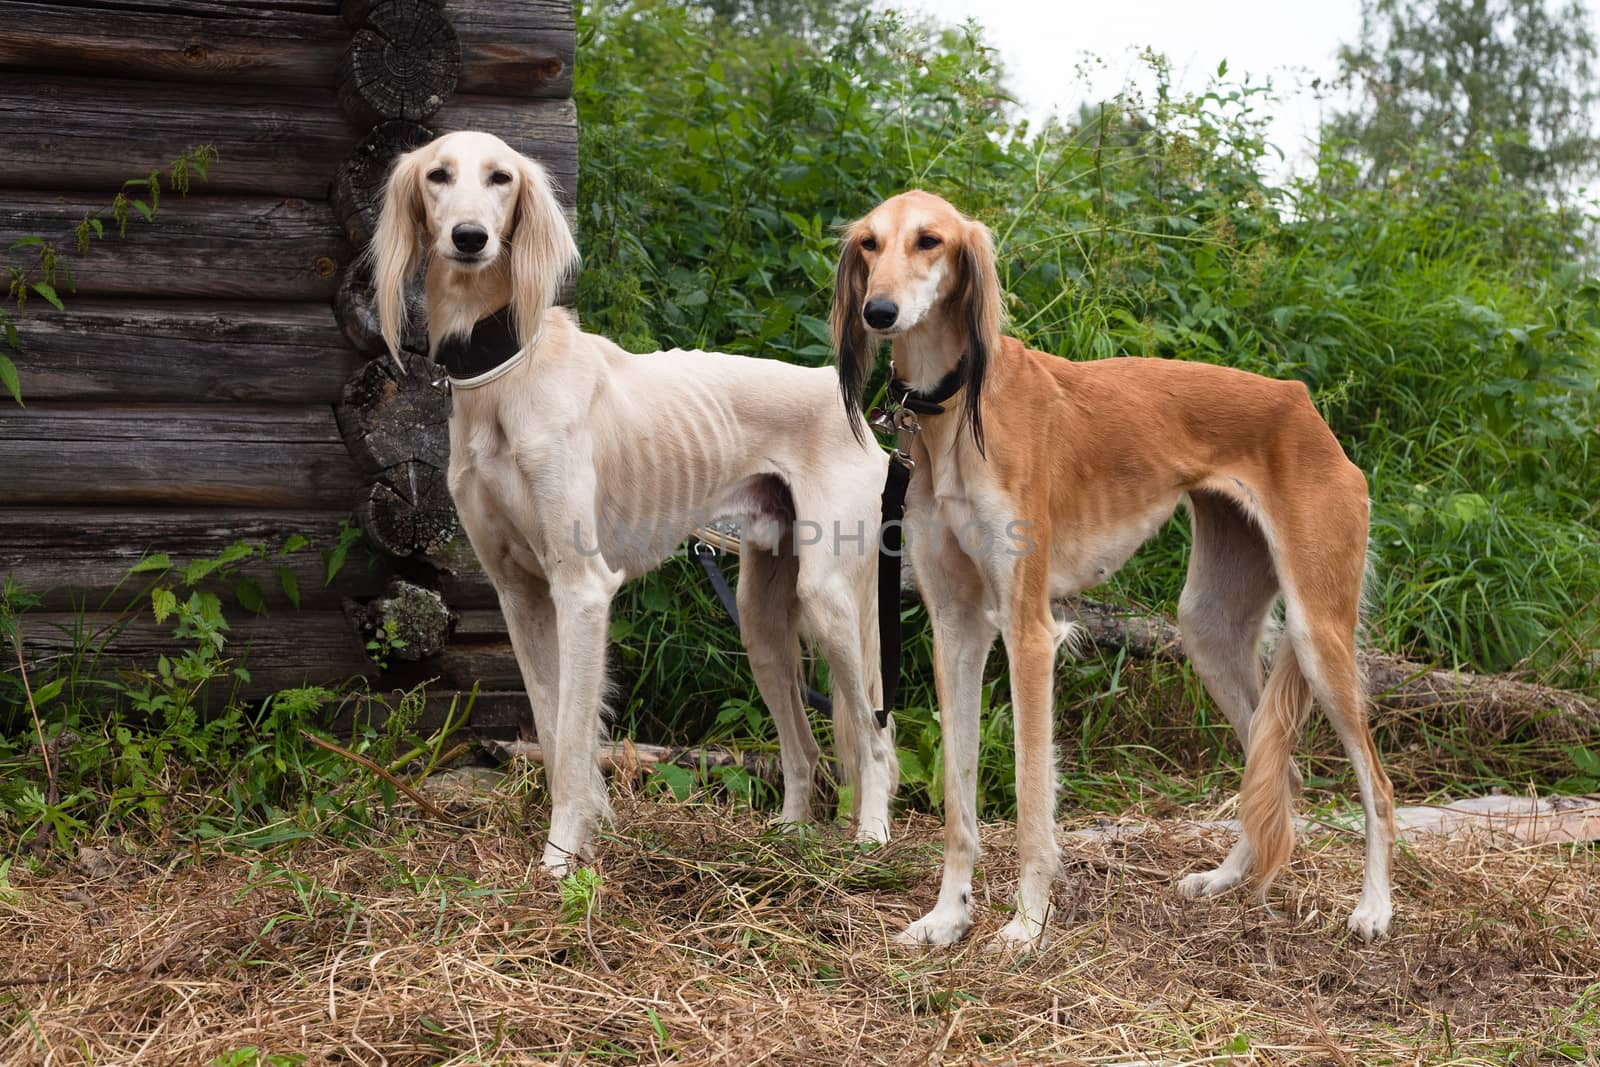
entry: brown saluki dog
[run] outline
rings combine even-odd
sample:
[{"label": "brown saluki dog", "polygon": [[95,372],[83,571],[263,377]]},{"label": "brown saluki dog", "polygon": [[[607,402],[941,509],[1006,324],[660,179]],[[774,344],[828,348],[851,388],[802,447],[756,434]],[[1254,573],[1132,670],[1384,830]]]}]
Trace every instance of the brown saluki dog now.
[{"label": "brown saluki dog", "polygon": [[[1178,889],[1189,898],[1222,893],[1248,876],[1261,894],[1293,850],[1292,799],[1300,781],[1291,756],[1313,698],[1326,710],[1348,756],[1364,803],[1367,848],[1363,891],[1347,925],[1366,940],[1385,935],[1391,920],[1392,791],[1369,732],[1355,646],[1366,554],[1369,508],[1365,477],[1347,458],[1302,385],[1202,363],[1140,357],[1075,362],[1028,349],[1001,333],[1001,299],[991,233],[937,196],[914,190],[887,200],[845,231],[831,322],[845,403],[854,418],[883,338],[891,342],[894,377],[924,401],[919,431],[900,435],[916,465],[908,492],[905,531],[916,579],[931,618],[943,742],[946,827],[943,878],[937,905],[900,935],[908,943],[949,944],[962,937],[972,924],[971,877],[978,852],[975,793],[982,674],[996,634],[1006,642],[1014,712],[1020,875],[1015,913],[995,945],[1042,946],[1059,857],[1054,820],[1053,683],[1055,650],[1072,627],[1054,618],[1050,602],[1106,580],[1186,500],[1194,541],[1178,616],[1190,662],[1246,747],[1239,841],[1218,868],[1183,878]],[[1264,687],[1259,653],[1269,614],[1281,596],[1285,622]]]}]

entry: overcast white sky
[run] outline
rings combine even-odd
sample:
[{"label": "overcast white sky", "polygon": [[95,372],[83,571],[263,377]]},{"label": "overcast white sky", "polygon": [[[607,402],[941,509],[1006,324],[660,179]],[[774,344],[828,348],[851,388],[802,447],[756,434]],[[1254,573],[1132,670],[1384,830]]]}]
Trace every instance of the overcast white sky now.
[{"label": "overcast white sky", "polygon": [[[1322,107],[1340,107],[1340,99],[1319,101],[1309,85],[1315,77],[1330,78],[1336,71],[1336,50],[1341,43],[1355,41],[1360,28],[1358,0],[951,0],[883,0],[887,6],[924,11],[950,24],[974,17],[987,28],[986,40],[999,49],[1013,91],[1030,116],[1056,110],[1069,114],[1084,100],[1108,98],[1131,79],[1146,89],[1150,83],[1137,56],[1146,45],[1169,56],[1180,90],[1199,90],[1224,58],[1232,76],[1244,72],[1271,80],[1280,97],[1268,135],[1286,155],[1289,167],[1308,162]],[[1075,70],[1084,52],[1095,54],[1104,63],[1087,87]],[[1600,6],[1589,0],[1590,19],[1600,34]]]}]

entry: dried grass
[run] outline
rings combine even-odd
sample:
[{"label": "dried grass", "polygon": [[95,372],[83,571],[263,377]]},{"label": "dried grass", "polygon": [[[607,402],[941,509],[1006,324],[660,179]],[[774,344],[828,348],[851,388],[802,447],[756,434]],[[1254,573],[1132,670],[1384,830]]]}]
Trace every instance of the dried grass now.
[{"label": "dried grass", "polygon": [[526,835],[546,814],[516,787],[493,794],[434,794],[460,826],[397,817],[376,841],[341,843],[321,837],[271,858],[208,850],[93,857],[83,873],[13,873],[0,907],[0,1000],[10,1033],[0,1041],[0,1064],[205,1064],[248,1046],[318,1064],[518,1063],[535,1060],[771,1064],[985,1062],[1198,1063],[1546,1062],[1594,1043],[1600,1012],[1600,854],[1591,845],[1509,849],[1482,838],[1420,840],[1398,861],[1396,936],[1374,947],[1355,941],[1341,925],[1359,887],[1360,841],[1342,832],[1310,836],[1271,893],[1276,913],[1240,897],[1189,903],[1172,892],[1173,875],[1216,862],[1229,843],[1226,832],[1130,814],[1127,833],[1063,838],[1068,868],[1056,894],[1055,943],[1031,958],[990,957],[981,950],[1015,884],[1010,828],[985,827],[977,937],[955,951],[899,949],[889,936],[936,896],[938,823],[911,817],[889,847],[864,852],[831,827],[800,836],[769,833],[758,818],[719,806],[619,797],[620,830],[603,844],[595,909],[562,904]]}]

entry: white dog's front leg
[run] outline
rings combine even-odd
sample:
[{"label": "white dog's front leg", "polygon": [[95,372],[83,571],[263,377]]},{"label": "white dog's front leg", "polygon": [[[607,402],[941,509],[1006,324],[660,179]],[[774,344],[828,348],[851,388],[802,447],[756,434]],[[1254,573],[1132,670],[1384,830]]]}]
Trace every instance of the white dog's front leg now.
[{"label": "white dog's front leg", "polygon": [[559,574],[551,583],[558,635],[560,674],[555,744],[557,755],[551,789],[553,805],[550,831],[542,863],[553,875],[562,876],[587,857],[596,821],[610,817],[610,808],[598,762],[609,606],[621,577],[595,567],[573,574]]}]

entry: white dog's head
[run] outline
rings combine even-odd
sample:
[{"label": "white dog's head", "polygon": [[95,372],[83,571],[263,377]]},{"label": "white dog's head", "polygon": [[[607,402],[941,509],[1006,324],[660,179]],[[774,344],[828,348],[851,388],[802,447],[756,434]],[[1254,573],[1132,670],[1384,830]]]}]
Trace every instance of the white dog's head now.
[{"label": "white dog's head", "polygon": [[372,245],[380,329],[392,355],[397,352],[406,312],[405,288],[418,265],[426,258],[431,271],[443,271],[452,283],[472,285],[474,276],[502,277],[493,267],[508,272],[513,313],[520,340],[528,344],[537,332],[544,311],[552,305],[579,255],[545,169],[488,133],[465,131],[447,134],[401,157],[393,167]]}]

